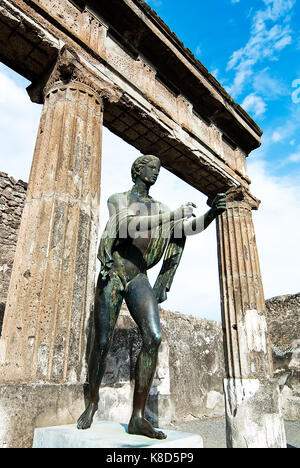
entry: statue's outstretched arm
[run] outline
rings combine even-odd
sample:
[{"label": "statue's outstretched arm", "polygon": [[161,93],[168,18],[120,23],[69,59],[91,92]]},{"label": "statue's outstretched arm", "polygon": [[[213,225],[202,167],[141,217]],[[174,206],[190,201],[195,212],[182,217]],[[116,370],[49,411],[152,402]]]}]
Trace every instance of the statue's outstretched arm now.
[{"label": "statue's outstretched arm", "polygon": [[139,232],[145,232],[153,229],[153,230],[162,225],[176,221],[187,219],[193,215],[193,204],[189,203],[181,206],[172,212],[168,209],[160,210],[159,214],[149,215],[147,206],[145,206],[143,210],[143,204],[139,203],[137,208],[129,207],[127,210],[127,217],[122,220],[120,226],[120,230],[128,229],[130,224],[131,228]]},{"label": "statue's outstretched arm", "polygon": [[217,216],[223,213],[226,209],[226,194],[220,192],[215,198],[210,209],[204,215],[184,221],[183,225],[184,231],[186,236],[198,234],[205,230]]}]

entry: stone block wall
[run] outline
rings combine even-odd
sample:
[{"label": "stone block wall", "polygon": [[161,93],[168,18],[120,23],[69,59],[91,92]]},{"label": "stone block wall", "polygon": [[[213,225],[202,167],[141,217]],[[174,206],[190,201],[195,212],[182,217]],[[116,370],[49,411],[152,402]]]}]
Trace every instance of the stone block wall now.
[{"label": "stone block wall", "polygon": [[300,292],[299,294],[279,296],[266,300],[268,330],[272,343],[278,348],[284,352],[290,350],[295,339],[300,339]]},{"label": "stone block wall", "polygon": [[291,421],[296,421],[300,420],[300,293],[292,295],[287,295],[275,297],[266,301],[268,329],[272,346],[275,375],[279,380],[281,392],[284,418]]},{"label": "stone block wall", "polygon": [[[163,424],[164,422],[190,420],[196,418],[224,416],[223,379],[225,375],[222,328],[220,323],[160,309],[161,324],[163,333],[163,340],[159,357],[157,370],[149,400],[150,416],[154,421]],[[275,378],[279,380],[284,418],[290,421],[300,421],[300,336],[299,332],[300,294],[274,298],[266,301],[268,326],[272,345]],[[134,367],[141,344],[139,333],[126,308],[123,307],[115,332],[112,347],[108,357],[108,363],[101,393],[101,401],[99,411],[99,418],[107,417],[117,421],[121,414],[125,422],[130,416],[134,379]]]},{"label": "stone block wall", "polygon": [[214,321],[192,317],[178,313],[161,310],[161,323],[169,350],[170,382],[170,391],[172,404],[174,408],[174,419],[179,420],[203,417],[215,417],[224,415],[223,380],[225,376],[222,334],[222,328],[220,323]]},{"label": "stone block wall", "polygon": [[15,252],[18,233],[26,194],[27,184],[20,180],[16,181],[13,177],[9,177],[6,173],[0,172],[0,333],[1,335],[2,324],[7,294],[10,278]]}]

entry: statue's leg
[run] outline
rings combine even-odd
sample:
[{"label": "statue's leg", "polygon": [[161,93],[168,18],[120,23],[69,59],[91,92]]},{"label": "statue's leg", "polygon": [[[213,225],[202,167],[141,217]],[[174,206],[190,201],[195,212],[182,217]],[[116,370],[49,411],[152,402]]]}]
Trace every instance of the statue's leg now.
[{"label": "statue's leg", "polygon": [[135,376],[135,386],[133,404],[133,413],[128,428],[129,433],[136,434],[141,434],[153,438],[162,439],[167,437],[164,433],[153,428],[151,424],[145,419],[144,415],[146,402],[149,394],[156,368],[158,352],[161,341],[161,332],[158,305],[151,286],[146,275],[140,273],[135,279],[130,282],[125,294],[125,300],[132,316],[139,328],[142,336],[142,347],[136,363]]},{"label": "statue's leg", "polygon": [[96,290],[95,300],[93,328],[91,335],[90,353],[88,363],[88,386],[86,390],[87,407],[84,412],[80,417],[77,424],[78,429],[86,429],[90,427],[95,413],[98,408],[99,394],[99,390],[105,369],[106,359],[111,343],[114,328],[119,314],[123,299],[123,287],[121,282],[117,275],[113,275],[111,279],[102,280],[100,274],[99,277]]}]

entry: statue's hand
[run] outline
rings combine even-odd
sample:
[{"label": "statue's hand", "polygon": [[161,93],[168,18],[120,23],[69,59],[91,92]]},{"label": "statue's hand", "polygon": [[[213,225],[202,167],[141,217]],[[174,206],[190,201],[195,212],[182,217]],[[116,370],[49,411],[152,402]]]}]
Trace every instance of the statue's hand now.
[{"label": "statue's hand", "polygon": [[187,219],[193,216],[195,216],[193,212],[194,208],[198,208],[197,207],[194,203],[190,202],[189,203],[182,205],[173,212],[174,216],[173,217],[174,220],[183,219]]},{"label": "statue's hand", "polygon": [[214,200],[213,200],[211,209],[212,209],[214,216],[217,216],[221,214],[225,211],[227,207],[226,198],[226,194],[224,193],[218,193]]}]

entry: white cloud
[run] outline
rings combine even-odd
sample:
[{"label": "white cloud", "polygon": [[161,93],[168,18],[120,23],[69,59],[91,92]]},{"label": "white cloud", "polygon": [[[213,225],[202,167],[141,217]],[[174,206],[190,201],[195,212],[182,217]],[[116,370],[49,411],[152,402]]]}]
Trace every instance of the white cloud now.
[{"label": "white cloud", "polygon": [[274,44],[275,49],[280,50],[284,49],[286,46],[292,43],[292,37],[289,35],[287,35],[283,37]]},{"label": "white cloud", "polygon": [[17,86],[15,82],[5,74],[3,66],[0,69],[0,117],[1,163],[0,170],[14,176],[16,179],[21,178],[28,180],[31,161],[33,154],[35,141],[42,107],[31,102],[24,88]]},{"label": "white cloud", "polygon": [[268,298],[278,295],[297,293],[300,291],[300,272],[299,268],[300,256],[299,242],[300,222],[300,203],[299,182],[296,178],[275,177],[271,176],[264,161],[251,160],[251,155],[248,164],[250,178],[253,180],[251,192],[263,202],[257,212],[253,212],[253,216],[260,259],[265,295]]},{"label": "white cloud", "polygon": [[199,44],[196,48],[196,54],[197,56],[201,56],[202,52],[202,48]]},{"label": "white cloud", "polygon": [[263,1],[268,8],[264,11],[260,12],[259,16],[264,20],[271,19],[275,21],[281,17],[287,15],[296,3],[296,0],[263,0]]},{"label": "white cloud", "polygon": [[292,96],[291,96],[293,104],[299,104],[300,102],[300,79],[295,79],[292,83],[292,88],[296,88],[295,91],[292,92]]},{"label": "white cloud", "polygon": [[147,2],[150,6],[157,7],[161,6],[163,2],[161,1],[163,0],[148,0]]},{"label": "white cloud", "polygon": [[218,77],[219,73],[219,69],[217,68],[216,68],[212,70],[211,73],[216,79],[220,79]]},{"label": "white cloud", "polygon": [[[228,94],[229,93],[235,98],[241,94],[244,88],[245,83],[250,80],[250,79],[253,74],[254,73],[252,68],[255,62],[252,60],[244,60],[246,61],[241,61],[239,65],[236,68],[236,72],[235,76],[234,81],[231,87],[227,87]],[[237,58],[233,59],[238,61]],[[230,66],[229,70],[232,67]]]},{"label": "white cloud", "polygon": [[286,161],[292,163],[296,163],[300,162],[300,147],[297,152],[292,153],[291,155],[287,157]]},{"label": "white cloud", "polygon": [[[295,148],[294,152],[289,155],[282,158],[280,162],[279,163],[279,168],[281,169],[285,167],[290,164],[295,164],[300,163],[300,146],[297,146],[299,147]],[[294,146],[294,142],[292,145],[290,141],[290,145],[293,146]]]},{"label": "white cloud", "polygon": [[290,94],[290,89],[287,89],[287,87],[282,80],[272,75],[269,67],[266,68],[256,73],[253,80],[253,87],[254,91],[267,99],[271,99],[273,100],[279,98],[277,97],[285,96]]},{"label": "white cloud", "polygon": [[275,143],[280,142],[284,137],[279,131],[275,131],[274,133],[273,131],[272,137],[272,141]]},{"label": "white cloud", "polygon": [[267,59],[274,60],[279,52],[292,42],[292,31],[288,19],[288,15],[295,4],[295,0],[263,0],[266,6],[266,10],[258,10],[252,19],[252,23],[250,37],[246,45],[233,53],[227,65],[227,71],[233,70],[235,74],[232,86],[226,89],[235,98],[241,94],[246,84],[253,74],[255,65],[262,62]]},{"label": "white cloud", "polygon": [[254,93],[252,93],[245,98],[242,104],[242,107],[248,112],[252,114],[253,114],[254,118],[261,116],[265,113],[267,107],[266,104],[262,98]]},{"label": "white cloud", "polygon": [[287,141],[289,142],[299,135],[300,127],[300,114],[298,106],[292,105],[289,110],[288,117],[282,119],[282,123],[275,128],[273,128],[268,136],[267,140],[270,140],[265,144],[269,145],[270,142],[278,142],[278,141],[282,142]]}]

